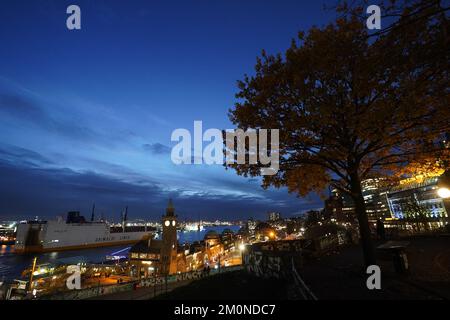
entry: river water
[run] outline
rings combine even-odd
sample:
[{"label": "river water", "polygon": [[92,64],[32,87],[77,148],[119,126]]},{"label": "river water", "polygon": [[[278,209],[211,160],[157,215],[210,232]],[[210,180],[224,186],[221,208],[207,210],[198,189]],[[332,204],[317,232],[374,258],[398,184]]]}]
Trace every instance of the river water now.
[{"label": "river water", "polygon": [[[126,245],[110,247],[103,247],[90,249],[43,253],[30,255],[24,254],[20,255],[14,253],[14,246],[2,245],[0,248],[0,282],[4,280],[9,281],[20,278],[22,271],[31,266],[33,258],[37,256],[37,264],[50,263],[59,263],[76,264],[77,262],[100,263],[104,261],[107,255],[113,255],[126,256],[131,245]],[[220,233],[226,228],[228,228],[235,232],[239,230],[239,226],[219,226],[217,227],[205,227],[204,230],[196,232],[178,232],[178,238],[180,243],[192,242],[202,240],[208,231],[213,230]]]}]

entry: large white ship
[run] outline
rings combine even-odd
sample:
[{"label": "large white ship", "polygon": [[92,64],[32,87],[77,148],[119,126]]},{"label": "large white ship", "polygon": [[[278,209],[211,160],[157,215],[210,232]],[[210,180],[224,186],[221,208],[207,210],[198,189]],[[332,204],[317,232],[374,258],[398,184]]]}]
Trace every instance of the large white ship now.
[{"label": "large white ship", "polygon": [[15,246],[14,248],[16,253],[23,253],[46,252],[89,248],[136,243],[145,237],[149,237],[153,232],[152,227],[142,226],[137,226],[127,227],[124,219],[121,226],[111,226],[107,223],[102,221],[96,222],[92,221],[88,222],[77,212],[69,212],[66,220],[60,219],[53,221],[29,221],[17,225],[17,230]]}]

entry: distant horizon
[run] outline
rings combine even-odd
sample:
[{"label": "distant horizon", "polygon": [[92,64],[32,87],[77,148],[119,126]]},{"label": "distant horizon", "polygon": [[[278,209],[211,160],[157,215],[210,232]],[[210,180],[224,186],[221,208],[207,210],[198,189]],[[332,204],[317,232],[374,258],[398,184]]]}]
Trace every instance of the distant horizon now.
[{"label": "distant horizon", "polygon": [[[271,211],[266,213],[255,216],[251,216],[232,219],[226,217],[208,218],[203,218],[200,216],[199,218],[185,217],[181,216],[176,213],[178,217],[178,221],[185,222],[191,221],[196,222],[201,220],[209,222],[220,221],[228,222],[237,221],[246,221],[251,219],[258,220],[268,220],[268,214],[275,211]],[[54,215],[22,215],[21,218],[15,218],[11,215],[9,218],[5,217],[1,217],[0,221],[22,221],[26,220],[28,221],[33,220],[37,217],[41,220],[54,220],[59,217],[66,218],[68,212],[73,211],[78,211],[78,210],[69,210],[63,213]],[[147,217],[134,217],[129,215],[127,221],[133,221],[140,220],[148,222],[158,222],[165,212],[162,212],[158,217],[154,216],[153,218]],[[323,209],[323,207],[319,208],[312,208],[305,211],[294,213],[288,214],[284,214],[280,213],[281,218],[291,218],[300,216],[304,215],[309,211],[319,211]],[[115,218],[111,215],[105,215],[104,217],[106,221],[114,223],[120,222],[118,213],[118,217]],[[90,212],[86,212],[79,211],[80,214],[85,217],[86,221],[90,221],[91,216]],[[101,219],[101,215],[96,212],[95,215],[94,221],[98,221]]]}]

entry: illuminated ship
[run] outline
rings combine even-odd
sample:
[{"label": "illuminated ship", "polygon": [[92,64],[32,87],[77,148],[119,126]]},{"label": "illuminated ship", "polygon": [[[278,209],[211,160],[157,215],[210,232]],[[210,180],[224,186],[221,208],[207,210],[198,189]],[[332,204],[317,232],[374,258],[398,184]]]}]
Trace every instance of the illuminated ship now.
[{"label": "illuminated ship", "polygon": [[199,223],[186,223],[184,227],[184,231],[186,232],[190,232],[195,231],[193,232],[203,231],[204,229],[204,227],[201,222]]},{"label": "illuminated ship", "polygon": [[55,221],[29,221],[18,224],[15,246],[14,248],[16,253],[24,253],[45,252],[69,250],[91,248],[135,243],[153,234],[154,228],[145,225],[141,226],[126,226],[126,217],[127,213],[122,214],[122,224],[118,226],[112,226],[106,222],[102,221],[93,221],[93,214],[90,222],[85,220],[78,211],[68,212],[66,222],[61,218]]}]

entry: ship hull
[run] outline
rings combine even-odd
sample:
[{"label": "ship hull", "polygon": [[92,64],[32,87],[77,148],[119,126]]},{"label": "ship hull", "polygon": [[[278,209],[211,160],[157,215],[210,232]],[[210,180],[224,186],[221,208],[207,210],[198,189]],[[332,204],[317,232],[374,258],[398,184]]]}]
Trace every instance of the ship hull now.
[{"label": "ship hull", "polygon": [[114,246],[134,244],[140,241],[139,239],[137,240],[115,241],[109,242],[97,243],[93,243],[82,245],[77,245],[57,247],[45,248],[41,246],[28,246],[21,248],[14,249],[14,253],[21,254],[35,253],[56,252],[62,251],[79,250],[96,248],[101,247],[109,247]]},{"label": "ship hull", "polygon": [[16,241],[14,249],[15,253],[35,253],[87,249],[92,248],[113,246],[131,244],[135,243],[152,234],[146,231],[134,232],[110,232],[110,227],[105,223],[92,223],[74,224],[62,222],[51,222],[18,224]]}]

